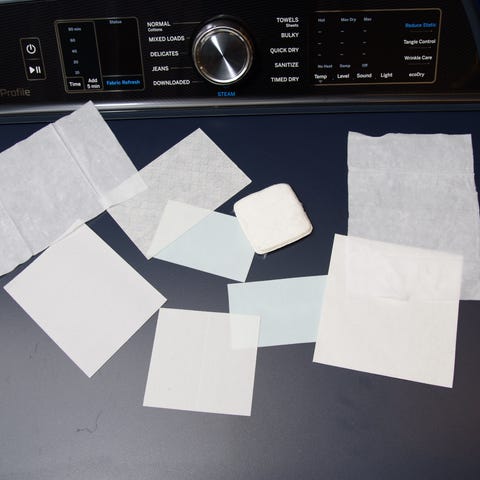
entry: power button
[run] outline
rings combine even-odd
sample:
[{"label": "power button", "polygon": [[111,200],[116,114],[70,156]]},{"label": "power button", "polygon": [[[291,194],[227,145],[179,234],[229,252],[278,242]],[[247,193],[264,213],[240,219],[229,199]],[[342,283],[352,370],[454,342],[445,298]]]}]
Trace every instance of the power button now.
[{"label": "power button", "polygon": [[41,46],[39,38],[35,37],[30,37],[28,38],[21,38],[20,41],[21,50],[24,63],[26,79],[30,81],[39,80],[46,80],[46,75]]},{"label": "power button", "polygon": [[25,51],[27,55],[32,55],[32,56],[36,54],[38,50],[38,48],[34,43],[30,42],[31,43],[27,43],[25,47]]}]

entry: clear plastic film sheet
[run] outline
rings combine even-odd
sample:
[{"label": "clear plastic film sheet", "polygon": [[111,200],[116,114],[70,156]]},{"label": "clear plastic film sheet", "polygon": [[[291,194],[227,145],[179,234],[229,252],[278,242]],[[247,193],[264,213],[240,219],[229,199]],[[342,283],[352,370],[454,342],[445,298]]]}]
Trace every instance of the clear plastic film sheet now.
[{"label": "clear plastic film sheet", "polygon": [[313,276],[307,277],[290,278],[234,284],[228,284],[229,308],[231,313],[259,315],[261,319],[259,339],[259,347],[315,342],[327,276]]},{"label": "clear plastic film sheet", "polygon": [[203,216],[202,212],[207,213],[204,218],[177,239],[156,254],[155,258],[224,277],[243,282],[247,277],[254,255],[254,251],[243,232],[236,217],[216,212],[212,212],[179,202],[169,201],[165,209],[163,218],[166,226],[171,222],[171,231],[178,231],[175,227],[177,222],[193,216],[199,211],[198,217]]}]

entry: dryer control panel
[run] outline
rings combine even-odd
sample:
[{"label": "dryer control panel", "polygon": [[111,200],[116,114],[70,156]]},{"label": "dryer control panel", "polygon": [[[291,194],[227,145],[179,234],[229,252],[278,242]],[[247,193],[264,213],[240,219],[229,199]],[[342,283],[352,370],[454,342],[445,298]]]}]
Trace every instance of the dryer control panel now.
[{"label": "dryer control panel", "polygon": [[132,111],[175,108],[280,105],[364,105],[394,103],[480,102],[479,28],[480,20],[478,4],[475,0],[430,0],[426,3],[417,1],[314,0],[299,2],[288,0],[246,2],[242,0],[193,2],[167,0],[162,2],[84,0],[80,3],[63,0],[0,1],[0,115],[68,110],[79,103],[92,100],[105,110]]}]

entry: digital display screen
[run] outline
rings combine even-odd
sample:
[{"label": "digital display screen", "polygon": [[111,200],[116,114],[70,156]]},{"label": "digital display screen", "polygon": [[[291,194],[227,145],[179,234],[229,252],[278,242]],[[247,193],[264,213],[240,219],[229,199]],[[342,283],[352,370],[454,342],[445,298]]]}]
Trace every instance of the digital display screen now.
[{"label": "digital display screen", "polygon": [[61,20],[55,22],[55,26],[62,65],[65,87],[67,93],[105,91],[122,91],[143,90],[145,85],[139,36],[138,22],[136,18],[107,18],[101,19]]}]

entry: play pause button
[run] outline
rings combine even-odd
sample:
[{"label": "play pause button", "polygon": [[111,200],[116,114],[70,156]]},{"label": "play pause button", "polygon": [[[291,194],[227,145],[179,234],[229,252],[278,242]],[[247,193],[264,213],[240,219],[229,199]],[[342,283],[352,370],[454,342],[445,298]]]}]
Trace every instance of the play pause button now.
[{"label": "play pause button", "polygon": [[46,76],[41,46],[40,39],[36,37],[28,37],[26,38],[21,38],[20,43],[25,69],[26,78],[30,81],[37,80],[42,80],[46,79]]},{"label": "play pause button", "polygon": [[45,78],[45,74],[44,69],[42,64],[37,61],[26,61],[26,69],[27,79],[30,80],[38,80],[43,79]]},{"label": "play pause button", "polygon": [[38,65],[34,67],[33,66],[29,66],[29,74],[37,74],[41,75],[42,74],[42,70],[41,66]]}]

